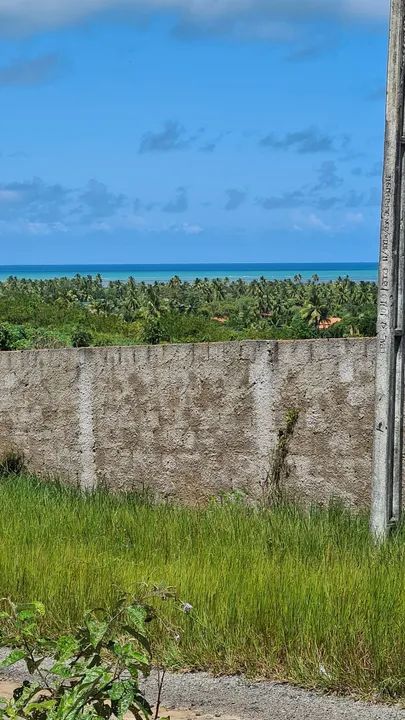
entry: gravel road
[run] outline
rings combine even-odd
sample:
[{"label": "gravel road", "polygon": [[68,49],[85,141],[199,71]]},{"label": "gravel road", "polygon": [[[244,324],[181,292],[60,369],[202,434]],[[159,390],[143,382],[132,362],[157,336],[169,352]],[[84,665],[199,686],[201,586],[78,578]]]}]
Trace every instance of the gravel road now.
[{"label": "gravel road", "polygon": [[[170,712],[175,710],[172,715],[173,720],[213,720],[218,717],[224,720],[405,720],[405,710],[398,707],[392,707],[357,702],[349,698],[322,695],[278,683],[268,682],[250,682],[237,677],[227,677],[215,678],[205,673],[190,673],[186,674],[167,674],[162,699],[163,706]],[[23,664],[17,664],[13,669],[0,677],[0,695],[2,684],[18,682],[26,677]],[[153,674],[145,683],[148,698],[152,702],[156,700],[157,676]]]},{"label": "gravel road", "polygon": [[[189,709],[203,716],[230,717],[239,720],[405,720],[405,709],[362,703],[350,699],[321,695],[277,683],[267,682],[251,683],[236,677],[228,677],[214,678],[204,673],[167,675],[162,701],[166,708]],[[150,695],[155,696],[156,681],[152,676],[147,685]]]}]

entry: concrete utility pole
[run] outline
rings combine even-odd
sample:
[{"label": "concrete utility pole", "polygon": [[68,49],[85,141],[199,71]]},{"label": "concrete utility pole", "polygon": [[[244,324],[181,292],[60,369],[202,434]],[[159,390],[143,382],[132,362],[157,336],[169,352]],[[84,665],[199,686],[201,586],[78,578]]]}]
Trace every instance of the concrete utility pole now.
[{"label": "concrete utility pole", "polygon": [[376,540],[382,540],[400,519],[402,510],[402,483],[403,457],[405,327],[404,323],[405,269],[405,132],[404,120],[405,65],[405,0],[391,0],[390,45],[389,54],[382,212],[378,307],[376,385],[376,410],[374,434],[373,493],[371,528]]}]

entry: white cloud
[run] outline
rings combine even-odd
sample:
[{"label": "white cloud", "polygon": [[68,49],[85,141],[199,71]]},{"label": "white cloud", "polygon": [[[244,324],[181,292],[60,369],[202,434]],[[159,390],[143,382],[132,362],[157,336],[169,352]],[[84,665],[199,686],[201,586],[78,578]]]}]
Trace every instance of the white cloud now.
[{"label": "white cloud", "polygon": [[317,214],[311,213],[307,219],[307,223],[308,227],[324,232],[328,232],[332,229],[330,225],[326,224]]},{"label": "white cloud", "polygon": [[178,232],[193,236],[199,235],[204,232],[204,228],[197,224],[189,223],[186,222],[179,225],[172,225],[169,229],[174,232]]},{"label": "white cloud", "polygon": [[26,230],[30,233],[34,235],[41,235],[55,233],[66,233],[68,230],[67,226],[63,223],[59,222],[54,223],[34,222],[27,222],[26,225]]},{"label": "white cloud", "polygon": [[33,32],[73,23],[92,16],[104,10],[127,9],[149,14],[158,11],[171,11],[176,13],[182,26],[189,24],[204,29],[218,30],[240,34],[254,34],[260,37],[288,36],[291,29],[301,21],[330,18],[337,20],[379,21],[387,16],[389,0],[0,0],[0,27],[3,32]]},{"label": "white cloud", "polygon": [[55,233],[66,233],[69,229],[63,222],[32,222],[24,219],[20,219],[16,221],[7,221],[0,219],[0,236],[9,236],[12,234],[25,234],[35,236],[49,235]]},{"label": "white cloud", "polygon": [[185,234],[192,235],[200,235],[204,230],[200,225],[196,224],[183,223],[183,231]]}]

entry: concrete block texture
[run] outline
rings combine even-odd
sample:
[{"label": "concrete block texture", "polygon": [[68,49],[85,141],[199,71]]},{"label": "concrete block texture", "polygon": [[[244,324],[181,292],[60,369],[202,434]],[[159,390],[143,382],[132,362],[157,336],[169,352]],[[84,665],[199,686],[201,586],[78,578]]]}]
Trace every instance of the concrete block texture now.
[{"label": "concrete block texture", "polygon": [[0,353],[0,452],[12,447],[24,451],[31,470],[57,477],[90,490],[102,484],[113,491],[149,489],[156,496],[194,505],[220,494],[240,489],[256,499],[261,493],[261,485],[272,466],[274,450],[288,410],[300,412],[287,459],[288,471],[282,480],[289,496],[309,502],[326,502],[335,497],[352,506],[367,505],[370,499],[376,341],[372,339],[335,339],[310,341],[251,341],[232,343],[44,350]]}]

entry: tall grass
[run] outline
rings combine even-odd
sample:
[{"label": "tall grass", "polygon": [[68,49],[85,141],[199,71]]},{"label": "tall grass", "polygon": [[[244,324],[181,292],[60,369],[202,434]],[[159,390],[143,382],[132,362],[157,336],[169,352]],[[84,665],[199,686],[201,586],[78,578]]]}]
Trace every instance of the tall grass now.
[{"label": "tall grass", "polygon": [[307,686],[384,697],[405,697],[405,533],[401,532],[383,547],[377,548],[369,541],[367,516],[355,516],[336,507],[305,512],[291,506],[259,511],[228,502],[201,509],[189,509],[164,505],[159,506],[128,496],[113,497],[100,492],[84,497],[74,491],[26,477],[11,477],[0,481],[0,593],[21,600],[40,599],[48,605],[51,629],[66,627],[77,621],[86,608],[109,604],[122,591],[139,592],[139,582],[173,585],[183,599],[195,607],[191,617],[181,618],[181,640],[178,646],[160,644],[160,651],[173,667],[209,669],[218,672],[241,672],[287,680]]}]

